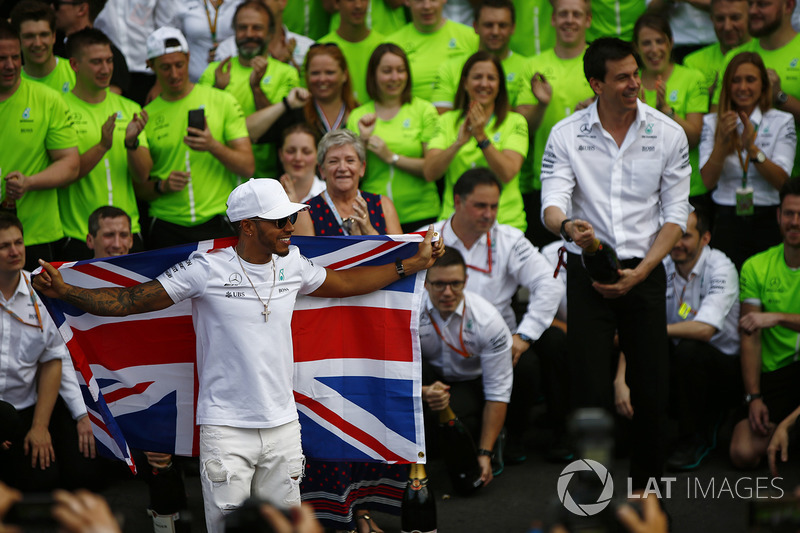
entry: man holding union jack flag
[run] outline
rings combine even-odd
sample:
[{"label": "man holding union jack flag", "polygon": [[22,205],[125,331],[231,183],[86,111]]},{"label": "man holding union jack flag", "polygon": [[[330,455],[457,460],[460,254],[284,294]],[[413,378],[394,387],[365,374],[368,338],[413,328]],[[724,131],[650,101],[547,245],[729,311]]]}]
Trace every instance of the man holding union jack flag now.
[{"label": "man holding union jack flag", "polygon": [[431,244],[433,233],[430,229],[414,257],[386,265],[336,271],[316,266],[289,243],[298,212],[308,206],[290,202],[279,182],[269,179],[250,180],[236,188],[228,198],[227,216],[240,227],[238,245],[205,253],[195,253],[149,282],[126,288],[86,289],[66,284],[57,270],[42,260],[43,273],[34,279],[34,287],[48,297],[57,298],[95,315],[122,316],[164,309],[189,298],[196,339],[198,381],[197,422],[201,427],[200,446],[201,475],[208,531],[223,531],[222,516],[239,506],[249,496],[268,499],[283,507],[300,504],[299,483],[303,461],[297,412],[292,393],[293,360],[290,322],[298,293],[331,299],[369,293],[430,266],[443,251],[441,243]]}]

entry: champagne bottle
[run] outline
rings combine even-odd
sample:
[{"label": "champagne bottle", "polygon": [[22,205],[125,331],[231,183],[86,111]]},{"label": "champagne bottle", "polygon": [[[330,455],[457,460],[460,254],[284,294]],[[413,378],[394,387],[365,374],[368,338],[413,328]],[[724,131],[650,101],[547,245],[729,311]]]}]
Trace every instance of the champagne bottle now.
[{"label": "champagne bottle", "polygon": [[481,468],[477,458],[477,450],[470,432],[466,427],[457,417],[450,406],[439,412],[439,421],[441,448],[444,454],[445,462],[455,491],[463,495],[467,495],[473,492],[482,485],[481,474]]},{"label": "champagne bottle", "polygon": [[622,268],[614,248],[611,245],[596,238],[592,245],[582,251],[582,264],[593,281],[604,284],[613,284],[620,278],[618,270]]},{"label": "champagne bottle", "polygon": [[437,527],[436,504],[432,489],[428,487],[428,480],[423,464],[411,464],[408,482],[403,497],[401,511],[401,533],[437,533]]},{"label": "champagne bottle", "polygon": [[154,468],[148,482],[150,499],[150,507],[147,513],[153,518],[154,533],[187,533],[191,530],[187,511],[188,507],[185,488],[181,471],[171,463],[164,468]]}]

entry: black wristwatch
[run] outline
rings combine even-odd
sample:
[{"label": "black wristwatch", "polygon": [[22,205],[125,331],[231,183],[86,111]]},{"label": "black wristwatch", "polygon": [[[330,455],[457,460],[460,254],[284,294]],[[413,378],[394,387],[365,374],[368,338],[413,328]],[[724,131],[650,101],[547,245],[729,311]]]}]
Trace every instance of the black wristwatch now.
[{"label": "black wristwatch", "polygon": [[566,232],[566,224],[572,221],[572,219],[568,218],[562,221],[560,228],[560,234],[565,241],[568,242],[573,242],[573,240],[570,235]]},{"label": "black wristwatch", "polygon": [[760,393],[754,393],[752,394],[746,394],[744,399],[746,404],[749,404],[754,400],[762,398],[762,394]]},{"label": "black wristwatch", "polygon": [[477,142],[477,147],[478,145],[479,149],[484,150],[490,146],[491,142],[488,138],[481,141]]},{"label": "black wristwatch", "polygon": [[130,144],[126,142],[124,143],[124,147],[128,150],[135,150],[139,147],[140,143],[139,138],[137,137],[134,143]]},{"label": "black wristwatch", "polygon": [[397,258],[395,262],[396,270],[397,273],[401,279],[406,277],[406,273],[401,259]]},{"label": "black wristwatch", "polygon": [[494,451],[483,449],[482,448],[477,450],[479,451],[477,452],[479,456],[483,455],[484,456],[488,456],[490,459],[494,459],[495,455]]}]

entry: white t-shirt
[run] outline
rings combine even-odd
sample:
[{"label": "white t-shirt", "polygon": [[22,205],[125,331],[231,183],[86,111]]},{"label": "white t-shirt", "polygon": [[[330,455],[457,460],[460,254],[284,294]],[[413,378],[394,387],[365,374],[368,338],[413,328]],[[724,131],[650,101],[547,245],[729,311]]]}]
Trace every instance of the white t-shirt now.
[{"label": "white t-shirt", "polygon": [[293,351],[291,335],[291,321],[297,294],[310,294],[325,282],[326,271],[302,256],[296,247],[290,246],[288,255],[282,258],[273,253],[275,276],[272,263],[259,265],[241,262],[264,303],[269,299],[269,321],[264,323],[263,307],[240,265],[233,247],[211,252],[194,252],[187,261],[176,264],[157,278],[175,303],[191,298],[193,323],[197,340],[197,368],[199,383],[197,411],[197,423],[246,428],[273,428],[298,418],[293,396]]},{"label": "white t-shirt", "polygon": [[[502,317],[490,303],[475,293],[464,291],[464,298],[456,310],[445,321],[433,306],[429,297],[425,297],[420,316],[420,344],[423,357],[448,381],[455,382],[465,381],[481,377],[486,401],[509,402],[513,383],[513,371],[511,351],[511,334]],[[447,343],[468,353],[470,357],[465,357],[449,347]],[[442,337],[437,333],[430,319],[435,320]]]}]

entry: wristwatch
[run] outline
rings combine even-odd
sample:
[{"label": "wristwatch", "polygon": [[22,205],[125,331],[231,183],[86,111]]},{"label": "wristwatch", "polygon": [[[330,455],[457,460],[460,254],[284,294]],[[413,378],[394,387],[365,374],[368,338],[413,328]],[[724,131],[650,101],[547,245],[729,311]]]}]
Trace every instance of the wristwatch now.
[{"label": "wristwatch", "polygon": [[392,155],[390,165],[394,165],[398,162],[400,157],[399,154],[396,153]]},{"label": "wristwatch", "polygon": [[128,150],[135,150],[139,147],[140,143],[138,136],[133,143],[129,144],[128,142],[124,142],[124,147]]},{"label": "wristwatch", "polygon": [[775,99],[775,103],[776,107],[784,106],[783,105],[787,102],[789,97],[788,94],[781,90],[776,94]]},{"label": "wristwatch", "polygon": [[744,399],[746,404],[750,404],[752,401],[763,397],[761,393],[757,393],[749,394],[750,393],[746,394]]},{"label": "wristwatch", "polygon": [[477,142],[477,147],[478,145],[479,149],[484,150],[490,146],[491,142],[488,138],[481,141]]},{"label": "wristwatch", "polygon": [[759,150],[756,155],[756,156],[749,160],[753,163],[764,163],[767,159],[765,154],[763,151]]},{"label": "wristwatch", "polygon": [[395,262],[396,271],[398,275],[401,279],[406,277],[406,273],[401,259],[397,258]]},{"label": "wristwatch", "polygon": [[528,336],[522,333],[519,333],[519,332],[515,334],[522,340],[529,343],[532,343],[532,339]]},{"label": "wristwatch", "polygon": [[565,241],[568,242],[573,242],[573,240],[570,235],[566,232],[566,224],[572,221],[572,219],[568,218],[562,221],[560,228],[560,234]]},{"label": "wristwatch", "polygon": [[493,451],[484,449],[480,448],[482,449],[478,449],[478,452],[477,452],[479,456],[484,455],[482,456],[487,456],[491,459],[494,459],[495,455]]}]

